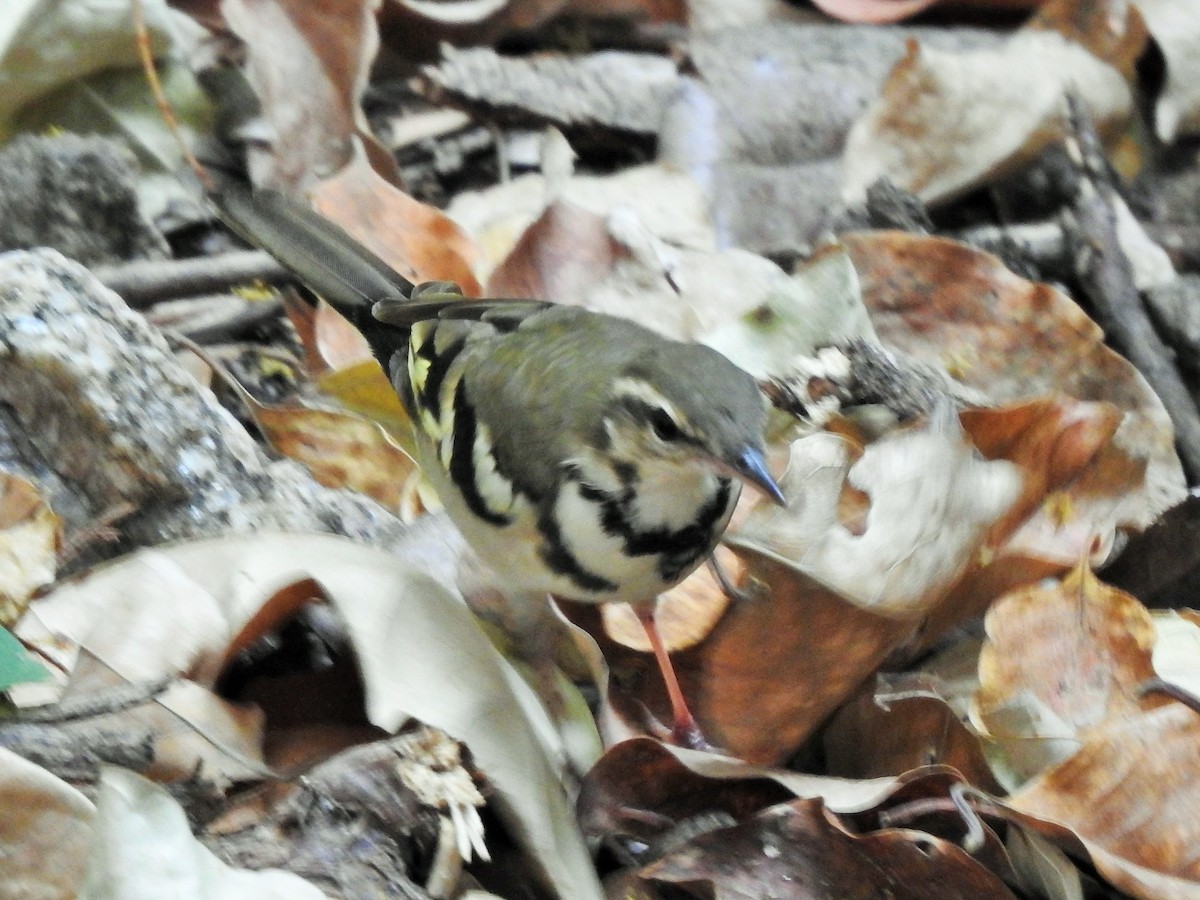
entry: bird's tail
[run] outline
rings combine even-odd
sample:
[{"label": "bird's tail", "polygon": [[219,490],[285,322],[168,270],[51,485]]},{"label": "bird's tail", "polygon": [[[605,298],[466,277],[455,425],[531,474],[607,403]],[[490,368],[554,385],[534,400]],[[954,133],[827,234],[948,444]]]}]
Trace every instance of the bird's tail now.
[{"label": "bird's tail", "polygon": [[308,288],[325,299],[360,330],[385,368],[391,355],[404,340],[396,326],[383,324],[372,315],[372,307],[377,301],[409,302],[414,285],[337,225],[317,213],[302,200],[273,190],[254,190],[243,182],[228,181],[210,197],[225,222],[242,238],[272,255]]}]

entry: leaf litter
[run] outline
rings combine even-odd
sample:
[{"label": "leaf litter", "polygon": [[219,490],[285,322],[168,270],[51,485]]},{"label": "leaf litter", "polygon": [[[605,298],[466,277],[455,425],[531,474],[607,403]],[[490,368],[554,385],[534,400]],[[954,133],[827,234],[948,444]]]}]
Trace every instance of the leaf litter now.
[{"label": "leaf litter", "polygon": [[[723,577],[701,570],[664,599],[664,625],[686,695],[721,753],[691,754],[652,738],[668,707],[643,643],[619,611],[560,604],[573,629],[558,654],[564,669],[598,687],[595,714],[605,749],[565,743],[526,684],[483,636],[466,604],[486,612],[490,586],[435,512],[420,519],[407,560],[325,537],[265,534],[146,550],[47,589],[23,614],[13,633],[55,667],[65,700],[167,677],[170,686],[143,707],[106,713],[108,723],[153,739],[152,780],[214,785],[224,815],[191,822],[155,785],[121,769],[97,770],[80,784],[100,797],[97,811],[62,780],[2,757],[28,788],[1,792],[0,828],[28,839],[62,821],[93,847],[91,859],[39,844],[29,850],[73,890],[85,882],[126,897],[119,873],[161,886],[154,869],[127,862],[136,850],[193,857],[209,877],[246,878],[195,848],[189,833],[258,869],[265,860],[223,841],[243,824],[265,845],[293,827],[299,770],[373,824],[418,795],[459,896],[476,876],[502,895],[515,884],[477,866],[482,855],[504,859],[544,896],[601,897],[601,885],[639,897],[829,896],[891,896],[1080,897],[1098,883],[1147,899],[1200,896],[1192,789],[1198,757],[1194,659],[1200,615],[1187,609],[1154,614],[1092,572],[1186,495],[1168,416],[1144,378],[1115,352],[1069,290],[1015,274],[1001,259],[947,238],[892,231],[849,231],[802,268],[731,246],[719,189],[660,163],[603,176],[546,170],[455,198],[447,215],[400,189],[395,164],[381,158],[359,104],[376,46],[365,5],[320,22],[285,3],[225,12],[248,48],[262,121],[250,168],[258,183],[309,187],[316,206],[415,281],[456,280],[467,293],[549,297],[639,319],[675,336],[712,342],[761,378],[823,371],[811,360],[857,338],[943,371],[980,398],[971,410],[939,404],[915,422],[886,409],[824,407],[811,423],[779,425],[772,448],[790,508],[743,505],[720,556]],[[1057,0],[995,47],[952,51],[913,42],[872,94],[841,155],[843,194],[860,198],[881,174],[938,208],[1025,170],[1069,134],[1062,103],[1069,89],[1080,92],[1118,160],[1127,149],[1145,23],[1167,62],[1155,129],[1165,141],[1195,127],[1197,104],[1187,89],[1187,49],[1196,37],[1168,1],[1088,6]],[[407,464],[381,427],[336,411],[257,404],[256,418],[279,452],[323,467],[323,484],[363,490],[395,509]],[[402,434],[405,419],[379,370],[334,317],[292,306],[311,378],[323,396]],[[396,21],[422,22],[411,44],[453,34],[495,35],[544,20],[557,4],[462,4],[452,21],[417,3],[383,15],[384,44],[404,45]],[[53,575],[54,529],[39,518],[38,552],[14,551],[27,575],[0,584],[16,614]],[[399,743],[425,728],[438,748],[397,783]],[[362,801],[353,783],[377,785],[397,806]],[[38,821],[13,818],[31,792],[41,798]],[[0,868],[4,880],[34,878],[19,859]],[[425,790],[458,779],[458,802]],[[307,871],[332,896],[350,885]],[[764,191],[764,219],[787,192]],[[301,667],[263,679],[296,653]],[[572,723],[591,733],[586,710]],[[261,798],[244,786],[273,785]]]}]

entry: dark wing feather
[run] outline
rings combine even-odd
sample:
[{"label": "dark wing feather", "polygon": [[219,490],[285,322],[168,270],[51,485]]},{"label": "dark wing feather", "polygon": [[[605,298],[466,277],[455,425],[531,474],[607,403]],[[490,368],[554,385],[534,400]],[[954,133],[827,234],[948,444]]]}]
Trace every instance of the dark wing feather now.
[{"label": "dark wing feather", "polygon": [[253,190],[245,183],[230,181],[211,197],[225,222],[248,242],[265,250],[296,275],[301,282],[328,301],[363,333],[376,356],[385,366],[393,353],[407,343],[407,331],[383,325],[372,316],[371,309],[376,301],[405,302],[414,285],[335,224],[320,215],[299,199],[271,190]]},{"label": "dark wing feather", "polygon": [[507,299],[466,300],[461,295],[443,294],[430,296],[425,294],[419,300],[382,300],[374,305],[373,312],[376,319],[381,322],[402,327],[410,327],[418,322],[434,319],[447,320],[466,320],[486,322],[501,332],[511,331],[529,316],[555,305],[546,301]]}]

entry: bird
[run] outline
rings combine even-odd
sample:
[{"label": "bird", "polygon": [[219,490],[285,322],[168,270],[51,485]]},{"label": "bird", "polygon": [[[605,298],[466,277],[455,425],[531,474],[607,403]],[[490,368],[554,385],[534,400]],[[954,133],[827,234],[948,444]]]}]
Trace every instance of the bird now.
[{"label": "bird", "polygon": [[672,709],[671,741],[690,747],[708,746],[679,685],[653,616],[657,598],[709,558],[728,523],[744,482],[783,506],[787,504],[765,461],[766,400],[751,375],[708,346],[670,339],[627,319],[542,300],[464,298],[456,285],[444,282],[414,284],[297,196],[231,181],[212,195],[222,218],[238,235],[276,257],[301,283],[331,304],[362,332],[412,420],[416,462],[471,548],[494,572],[511,605],[518,642],[534,659],[547,657],[551,596],[592,603],[629,603],[643,625],[666,686]]}]

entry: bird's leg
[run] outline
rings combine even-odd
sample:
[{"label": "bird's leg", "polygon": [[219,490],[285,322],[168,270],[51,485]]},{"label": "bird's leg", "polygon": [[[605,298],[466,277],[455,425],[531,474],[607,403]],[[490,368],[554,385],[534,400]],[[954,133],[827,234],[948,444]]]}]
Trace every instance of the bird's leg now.
[{"label": "bird's leg", "polygon": [[672,721],[671,738],[675,744],[693,749],[712,749],[705,739],[697,722],[688,707],[671,661],[656,624],[654,605],[645,606],[637,605],[634,609],[646,633],[663,678],[672,708]]}]

